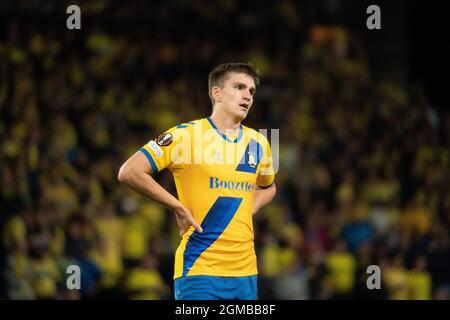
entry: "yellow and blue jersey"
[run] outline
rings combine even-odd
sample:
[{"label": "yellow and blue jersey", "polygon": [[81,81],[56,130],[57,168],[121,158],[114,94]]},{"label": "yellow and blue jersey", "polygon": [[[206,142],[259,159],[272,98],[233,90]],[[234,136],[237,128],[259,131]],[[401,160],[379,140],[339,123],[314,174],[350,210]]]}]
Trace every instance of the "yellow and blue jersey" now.
[{"label": "yellow and blue jersey", "polygon": [[175,126],[148,143],[140,149],[147,157],[155,173],[167,167],[173,174],[179,200],[192,212],[194,219],[203,227],[203,232],[199,233],[192,227],[184,234],[175,256],[174,279],[185,276],[199,275],[222,276],[248,276],[257,274],[257,266],[254,245],[254,236],[252,218],[252,210],[255,186],[268,187],[274,182],[274,173],[270,146],[265,136],[254,130],[241,125],[236,135],[232,137],[219,131],[210,117]]}]

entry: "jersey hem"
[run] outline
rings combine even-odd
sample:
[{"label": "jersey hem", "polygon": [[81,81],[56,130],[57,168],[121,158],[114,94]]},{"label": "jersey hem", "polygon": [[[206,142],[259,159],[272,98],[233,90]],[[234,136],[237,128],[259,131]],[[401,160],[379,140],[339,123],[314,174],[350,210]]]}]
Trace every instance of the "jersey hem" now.
[{"label": "jersey hem", "polygon": [[173,279],[174,280],[181,278],[195,276],[206,276],[219,277],[236,278],[254,276],[258,276],[258,275],[257,271],[256,273],[252,273],[239,275],[221,274],[207,274],[203,273],[199,274],[195,274],[185,275],[186,276],[181,275],[177,277],[174,276]]}]

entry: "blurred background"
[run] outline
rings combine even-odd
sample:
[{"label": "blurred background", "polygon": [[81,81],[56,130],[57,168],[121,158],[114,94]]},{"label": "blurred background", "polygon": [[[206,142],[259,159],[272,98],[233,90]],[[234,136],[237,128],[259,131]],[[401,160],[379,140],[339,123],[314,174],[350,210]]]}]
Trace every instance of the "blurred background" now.
[{"label": "blurred background", "polygon": [[[1,256],[0,299],[173,299],[173,256],[180,239],[173,214],[120,185],[116,177],[121,164],[151,138],[177,124],[210,115],[211,107],[207,91],[207,75],[219,63],[235,61],[251,62],[262,72],[262,79],[252,110],[244,124],[251,127],[280,129],[280,169],[276,178],[278,193],[274,201],[254,218],[259,271],[259,299],[450,299],[450,159],[450,122],[448,82],[450,52],[444,2],[393,1],[287,0],[268,2],[250,0],[190,1],[27,1],[2,1],[0,5],[0,199]],[[372,3],[381,6],[381,30],[366,29],[366,8]],[[77,3],[81,9],[81,30],[66,29],[66,7]],[[381,266],[382,290],[367,290],[367,266],[375,264]],[[72,263],[81,267],[81,290],[66,289],[67,269]],[[161,184],[176,194],[170,172],[159,173],[156,177]]]}]

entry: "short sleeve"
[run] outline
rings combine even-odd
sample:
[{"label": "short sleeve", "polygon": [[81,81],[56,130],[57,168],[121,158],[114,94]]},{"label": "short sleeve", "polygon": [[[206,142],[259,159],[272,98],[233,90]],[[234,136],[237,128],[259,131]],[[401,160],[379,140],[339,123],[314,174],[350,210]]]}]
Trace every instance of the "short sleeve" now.
[{"label": "short sleeve", "polygon": [[186,130],[178,129],[174,127],[156,137],[140,148],[140,150],[148,159],[154,173],[161,171],[165,168],[175,169],[183,166],[183,160],[179,158],[183,153],[182,149],[190,148],[190,142],[186,138]]}]

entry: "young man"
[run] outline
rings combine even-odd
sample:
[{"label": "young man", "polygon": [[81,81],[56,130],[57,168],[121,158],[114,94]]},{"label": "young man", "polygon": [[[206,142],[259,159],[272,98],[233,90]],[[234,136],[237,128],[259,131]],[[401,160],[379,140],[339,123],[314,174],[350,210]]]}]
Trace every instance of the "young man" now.
[{"label": "young man", "polygon": [[[249,64],[241,63],[227,63],[217,67],[209,74],[209,94],[213,104],[213,111],[210,117],[175,126],[148,143],[126,161],[119,170],[118,179],[139,193],[174,211],[182,239],[176,252],[174,279],[175,299],[180,300],[242,299],[249,300],[257,299],[257,265],[254,247],[254,237],[252,215],[272,200],[276,192],[270,147],[266,138],[254,130],[241,125],[250,110],[259,80],[258,72]],[[149,175],[167,167],[173,174],[179,199],[170,194]]]}]

